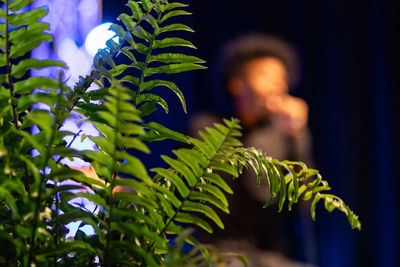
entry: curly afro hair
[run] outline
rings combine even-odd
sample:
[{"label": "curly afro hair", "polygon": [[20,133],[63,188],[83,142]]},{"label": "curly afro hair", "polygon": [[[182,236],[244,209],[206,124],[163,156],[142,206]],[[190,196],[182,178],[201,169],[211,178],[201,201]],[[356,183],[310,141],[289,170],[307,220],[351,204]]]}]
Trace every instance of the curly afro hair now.
[{"label": "curly afro hair", "polygon": [[299,62],[297,54],[294,48],[284,41],[276,37],[266,35],[257,33],[258,34],[253,33],[244,35],[232,40],[225,45],[222,50],[221,56],[219,60],[219,69],[222,75],[223,80],[225,84],[233,77],[241,75],[247,62],[253,59],[261,57],[273,57],[278,59],[283,62],[288,72],[289,82],[290,87],[296,86],[299,79]]}]

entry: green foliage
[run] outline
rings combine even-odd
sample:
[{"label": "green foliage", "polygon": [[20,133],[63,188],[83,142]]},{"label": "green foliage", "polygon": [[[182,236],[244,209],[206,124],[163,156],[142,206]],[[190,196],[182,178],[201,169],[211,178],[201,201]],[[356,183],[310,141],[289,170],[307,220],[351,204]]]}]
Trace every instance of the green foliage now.
[{"label": "green foliage", "polygon": [[[38,60],[27,57],[30,51],[45,41],[51,41],[52,37],[45,32],[50,26],[39,21],[47,12],[46,8],[23,11],[32,0],[2,0],[0,32],[0,66],[5,70],[0,75],[0,247],[0,265],[46,266],[50,265],[73,266],[88,265],[98,262],[103,265],[165,266],[206,265],[222,260],[215,251],[198,243],[186,227],[198,226],[211,233],[215,226],[223,228],[223,223],[215,211],[217,208],[229,214],[229,204],[225,195],[234,193],[221,176],[221,172],[237,178],[245,168],[254,168],[258,185],[261,179],[268,179],[270,197],[265,207],[278,197],[280,211],[286,202],[289,209],[302,197],[305,201],[312,200],[311,215],[314,220],[316,203],[323,199],[327,211],[338,209],[346,215],[352,228],[361,228],[357,217],[340,198],[324,192],[331,190],[318,171],[308,168],[301,162],[278,161],[253,148],[244,148],[238,139],[241,134],[238,120],[232,119],[200,132],[202,140],[192,138],[167,128],[160,123],[149,121],[146,117],[160,107],[168,112],[168,103],[157,94],[156,87],[169,89],[176,95],[185,111],[186,107],[184,96],[176,84],[166,79],[171,74],[205,68],[201,59],[181,52],[194,47],[192,43],[174,35],[178,31],[193,32],[188,26],[178,23],[170,23],[170,18],[190,14],[183,9],[188,5],[176,1],[156,0],[128,1],[129,14],[123,13],[117,19],[122,23],[110,27],[120,39],[120,44],[110,40],[107,47],[96,54],[92,73],[70,88],[63,83],[62,72],[57,80],[44,77],[27,77],[28,70],[55,67],[65,68],[64,63],[50,60]],[[75,151],[63,140],[67,136],[77,138],[79,134],[59,130],[70,116],[73,111],[85,116],[87,122],[93,123],[102,135],[89,137],[97,146],[97,151]],[[151,152],[146,143],[170,138],[192,147],[173,150],[174,157],[161,156],[169,167],[148,169],[138,158],[138,154]],[[80,158],[91,164],[93,172],[80,172],[61,163],[63,158]],[[74,237],[67,240],[65,226],[71,222],[80,222],[79,228],[90,225],[96,234],[88,236],[80,229]],[[78,197],[96,204],[96,212],[73,204]],[[180,249],[185,242],[195,245],[188,255]],[[48,110],[34,109],[32,105],[40,102],[47,104]],[[115,59],[122,56],[129,60],[130,64],[117,64]],[[94,82],[101,88],[89,92],[86,90]],[[31,127],[37,127],[37,133],[32,133]],[[176,240],[172,246],[170,240]]]}]

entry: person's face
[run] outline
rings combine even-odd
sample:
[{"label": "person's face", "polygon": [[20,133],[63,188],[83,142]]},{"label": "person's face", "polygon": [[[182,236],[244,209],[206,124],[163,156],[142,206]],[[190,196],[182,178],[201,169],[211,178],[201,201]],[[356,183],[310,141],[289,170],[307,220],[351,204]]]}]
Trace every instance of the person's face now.
[{"label": "person's face", "polygon": [[279,59],[271,57],[263,57],[254,59],[248,62],[245,67],[243,76],[243,80],[247,88],[252,91],[253,95],[258,98],[264,99],[264,100],[270,97],[283,95],[288,93],[288,74],[285,65]]}]

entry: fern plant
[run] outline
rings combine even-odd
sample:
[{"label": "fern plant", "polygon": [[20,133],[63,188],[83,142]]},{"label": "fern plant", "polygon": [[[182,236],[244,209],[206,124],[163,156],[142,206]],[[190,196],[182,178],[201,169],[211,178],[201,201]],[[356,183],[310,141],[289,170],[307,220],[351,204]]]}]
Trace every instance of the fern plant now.
[{"label": "fern plant", "polygon": [[[307,168],[302,162],[276,161],[255,148],[244,148],[238,139],[241,135],[239,121],[231,119],[200,132],[201,140],[189,137],[148,119],[158,106],[168,112],[168,103],[156,93],[155,87],[168,89],[175,93],[186,111],[185,98],[175,83],[166,79],[171,74],[204,68],[202,59],[183,53],[181,47],[194,48],[192,43],[175,35],[180,31],[193,31],[184,24],[170,22],[172,17],[187,15],[186,4],[169,0],[130,0],[126,3],[131,12],[119,15],[120,24],[110,26],[120,41],[109,40],[105,49],[99,51],[94,59],[94,71],[71,88],[65,85],[61,71],[58,79],[43,77],[29,77],[28,72],[31,68],[66,67],[62,62],[29,58],[29,52],[45,41],[51,41],[52,37],[45,32],[50,26],[39,21],[48,12],[45,7],[26,11],[33,0],[1,0],[0,53],[0,170],[0,264],[18,266],[75,266],[97,264],[104,266],[157,266],[208,265],[221,259],[211,249],[202,245],[191,235],[190,226],[197,226],[211,233],[214,227],[225,227],[214,209],[229,213],[229,206],[225,195],[234,193],[220,175],[222,171],[237,178],[245,167],[254,169],[258,185],[261,179],[268,179],[270,198],[265,207],[278,197],[280,211],[286,203],[289,209],[301,199],[312,201],[311,216],[315,220],[315,208],[318,201],[323,201],[328,212],[337,209],[346,215],[352,228],[361,228],[358,218],[338,196],[327,193],[330,189],[317,170]],[[71,148],[71,144],[80,134],[60,129],[73,112],[82,114],[85,120],[95,125],[101,136],[79,136],[90,139],[97,145],[97,151],[78,151]],[[148,169],[138,158],[138,153],[149,153],[148,143],[170,138],[191,147],[173,150],[174,157],[161,156],[169,167]],[[90,174],[73,169],[62,163],[64,158],[80,158],[90,163],[94,171]],[[90,225],[96,234],[87,235],[79,229],[74,238],[67,238],[66,224],[80,222],[80,227]],[[78,196],[92,202],[97,208],[91,211],[73,203]],[[193,250],[187,255],[180,249],[185,242],[193,244]],[[35,109],[33,105],[40,102],[47,104],[47,110]],[[116,64],[116,57],[124,57],[129,64]],[[92,83],[96,83],[100,89],[87,91]],[[68,144],[64,140],[66,136],[74,136]]]}]

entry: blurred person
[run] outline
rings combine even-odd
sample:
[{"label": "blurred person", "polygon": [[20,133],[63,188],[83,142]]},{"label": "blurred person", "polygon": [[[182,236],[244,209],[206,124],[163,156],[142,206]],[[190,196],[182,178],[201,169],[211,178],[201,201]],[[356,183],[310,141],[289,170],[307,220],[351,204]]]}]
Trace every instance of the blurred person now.
[{"label": "blurred person", "polygon": [[[251,34],[242,36],[231,41],[224,46],[221,54],[219,71],[231,103],[234,115],[240,119],[243,127],[243,134],[242,141],[245,146],[253,146],[262,150],[270,156],[279,160],[297,160],[305,162],[309,166],[313,166],[311,152],[311,137],[307,127],[308,117],[308,104],[300,98],[292,96],[289,89],[295,86],[298,79],[298,60],[294,49],[288,44],[280,39],[260,34]],[[266,178],[259,188],[255,186],[255,175],[249,171],[240,178],[230,182],[235,195],[228,196],[231,214],[220,213],[221,218],[225,225],[225,230],[215,229],[215,233],[199,237],[202,241],[213,243],[222,252],[242,253],[248,258],[251,266],[306,266],[291,259],[300,259],[311,262],[316,262],[315,250],[309,218],[303,218],[302,204],[291,212],[284,211],[278,213],[277,202],[266,209],[261,208],[269,196]],[[212,126],[212,123],[220,120],[219,116],[206,111],[193,116],[190,125],[191,134],[195,135],[206,126]],[[232,261],[228,266],[241,266],[236,262]]]}]

